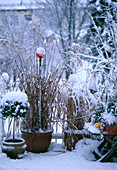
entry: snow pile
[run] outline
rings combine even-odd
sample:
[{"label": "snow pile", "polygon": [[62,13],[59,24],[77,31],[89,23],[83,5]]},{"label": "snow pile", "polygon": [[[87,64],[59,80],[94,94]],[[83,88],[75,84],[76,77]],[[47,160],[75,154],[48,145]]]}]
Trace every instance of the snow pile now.
[{"label": "snow pile", "polygon": [[75,74],[70,75],[68,82],[69,84],[74,85],[74,84],[77,85],[78,88],[83,88],[85,86],[86,88],[87,80],[88,77],[87,76],[87,71],[83,68],[80,70]]},{"label": "snow pile", "polygon": [[76,149],[79,151],[80,155],[81,156],[87,160],[92,161],[96,160],[94,155],[93,152],[97,147],[99,145],[99,141],[90,139],[83,138],[85,139],[79,141],[76,145]]}]

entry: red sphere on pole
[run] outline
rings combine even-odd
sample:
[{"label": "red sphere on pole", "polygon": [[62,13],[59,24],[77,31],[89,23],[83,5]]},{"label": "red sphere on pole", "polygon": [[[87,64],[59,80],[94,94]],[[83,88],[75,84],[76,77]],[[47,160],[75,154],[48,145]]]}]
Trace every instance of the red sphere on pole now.
[{"label": "red sphere on pole", "polygon": [[41,47],[39,47],[36,52],[36,56],[41,59],[42,58],[45,56],[45,49]]}]

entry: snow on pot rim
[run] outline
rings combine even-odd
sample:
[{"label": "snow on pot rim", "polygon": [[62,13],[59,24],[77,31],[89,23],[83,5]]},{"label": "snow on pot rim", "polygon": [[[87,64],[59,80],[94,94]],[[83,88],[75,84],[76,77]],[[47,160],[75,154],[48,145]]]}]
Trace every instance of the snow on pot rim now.
[{"label": "snow on pot rim", "polygon": [[1,147],[2,145],[2,150],[7,150],[8,148],[11,152],[12,151],[16,148],[14,147],[19,147],[24,150],[26,149],[27,145],[25,144],[25,140],[22,138],[17,138],[14,140],[18,142],[13,142],[13,138],[8,138],[3,141]]},{"label": "snow on pot rim", "polygon": [[[41,129],[38,130],[40,131],[34,131],[33,133],[38,134],[51,133],[53,132],[53,129],[49,129],[45,131]],[[31,130],[27,130],[22,128],[21,131],[22,132],[27,133],[31,133],[33,132]]]},{"label": "snow on pot rim", "polygon": [[26,141],[22,138],[15,138],[14,140],[16,141],[20,141],[18,142],[13,142],[13,139],[14,138],[9,138],[5,139],[2,143],[5,143],[3,144],[7,146],[8,142],[10,147],[11,146],[13,145],[14,146],[20,144],[24,144],[25,142]]}]

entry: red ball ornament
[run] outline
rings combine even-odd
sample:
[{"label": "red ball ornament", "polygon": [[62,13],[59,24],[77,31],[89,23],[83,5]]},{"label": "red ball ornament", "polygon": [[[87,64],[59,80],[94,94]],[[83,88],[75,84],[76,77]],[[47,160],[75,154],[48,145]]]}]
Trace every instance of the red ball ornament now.
[{"label": "red ball ornament", "polygon": [[41,47],[39,47],[36,52],[36,56],[41,59],[42,58],[45,56],[45,49]]}]

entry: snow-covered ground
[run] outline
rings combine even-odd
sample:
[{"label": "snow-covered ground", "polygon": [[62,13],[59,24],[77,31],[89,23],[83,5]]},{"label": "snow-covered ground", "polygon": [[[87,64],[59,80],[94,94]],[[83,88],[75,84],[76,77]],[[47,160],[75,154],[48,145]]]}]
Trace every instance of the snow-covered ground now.
[{"label": "snow-covered ground", "polygon": [[83,139],[79,141],[76,146],[76,149],[71,152],[64,149],[64,146],[65,145],[52,143],[48,152],[44,153],[37,154],[33,153],[26,152],[23,158],[21,159],[16,159],[16,160],[8,158],[5,154],[0,151],[0,170],[116,170],[117,168],[117,163],[102,163],[95,161],[94,155],[92,153],[93,150],[98,146],[99,142],[100,141],[89,139]]}]

